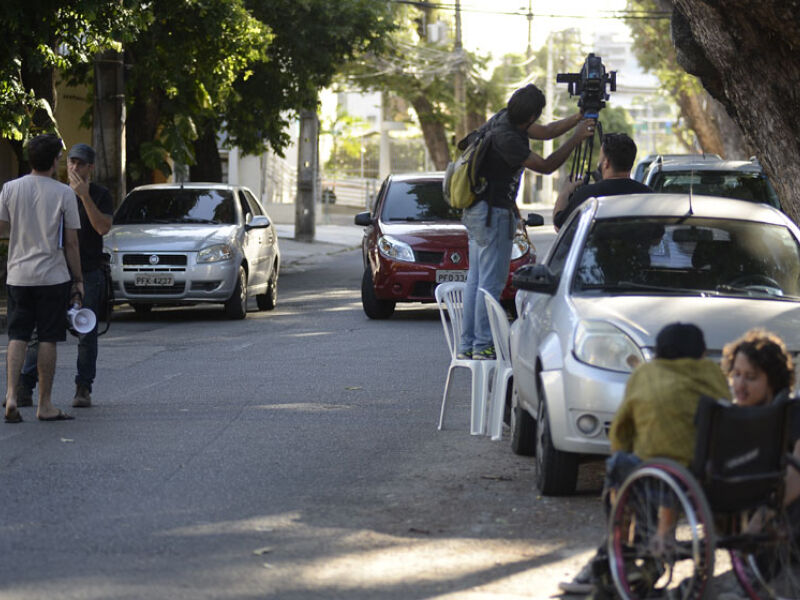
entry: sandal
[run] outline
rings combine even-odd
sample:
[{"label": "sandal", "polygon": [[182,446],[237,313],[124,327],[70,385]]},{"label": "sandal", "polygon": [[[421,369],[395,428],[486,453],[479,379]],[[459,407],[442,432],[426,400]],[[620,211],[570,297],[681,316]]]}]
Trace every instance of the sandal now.
[{"label": "sandal", "polygon": [[21,414],[16,407],[10,410],[10,412],[6,413],[4,419],[6,423],[19,423],[23,421]]}]

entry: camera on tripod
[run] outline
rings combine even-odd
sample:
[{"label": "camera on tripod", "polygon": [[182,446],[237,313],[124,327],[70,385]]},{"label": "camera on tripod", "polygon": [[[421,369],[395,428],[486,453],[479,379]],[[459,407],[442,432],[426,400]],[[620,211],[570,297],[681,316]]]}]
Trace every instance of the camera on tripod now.
[{"label": "camera on tripod", "polygon": [[591,52],[587,57],[579,73],[557,73],[556,81],[560,83],[567,83],[570,96],[580,95],[578,105],[583,111],[585,118],[598,118],[600,109],[604,108],[609,97],[606,87],[610,91],[616,91],[616,71],[611,71],[607,73],[600,57]]}]

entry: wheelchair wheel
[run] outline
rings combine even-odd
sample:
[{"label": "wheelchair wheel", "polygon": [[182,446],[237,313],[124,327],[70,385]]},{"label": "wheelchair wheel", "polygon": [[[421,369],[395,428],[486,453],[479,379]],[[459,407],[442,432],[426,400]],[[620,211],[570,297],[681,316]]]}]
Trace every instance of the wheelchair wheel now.
[{"label": "wheelchair wheel", "polygon": [[751,553],[747,553],[734,550],[730,551],[733,570],[742,587],[751,599],[800,600],[800,502],[796,502],[779,513],[773,513],[766,518],[761,534],[767,538],[758,542],[758,551]]},{"label": "wheelchair wheel", "polygon": [[620,489],[610,515],[608,542],[609,568],[618,594],[625,600],[655,597],[690,599],[703,598],[714,569],[715,535],[712,514],[700,485],[684,467],[674,461],[660,459],[644,463],[627,478]]}]

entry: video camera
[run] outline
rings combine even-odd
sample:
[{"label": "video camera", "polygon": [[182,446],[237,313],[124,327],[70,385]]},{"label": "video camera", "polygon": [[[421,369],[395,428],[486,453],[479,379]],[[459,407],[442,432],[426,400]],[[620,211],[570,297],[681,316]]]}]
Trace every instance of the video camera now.
[{"label": "video camera", "polygon": [[580,95],[578,106],[583,109],[584,117],[597,119],[600,109],[604,108],[609,97],[606,87],[611,91],[616,91],[616,71],[607,72],[601,58],[593,53],[589,53],[579,73],[557,73],[556,81],[560,83],[567,83],[570,96]]}]

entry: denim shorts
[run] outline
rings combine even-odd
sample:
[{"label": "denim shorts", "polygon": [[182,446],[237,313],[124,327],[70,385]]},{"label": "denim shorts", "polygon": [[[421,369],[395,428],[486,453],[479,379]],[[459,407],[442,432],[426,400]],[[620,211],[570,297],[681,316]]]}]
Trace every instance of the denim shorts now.
[{"label": "denim shorts", "polygon": [[8,304],[7,309],[7,325],[8,339],[15,340],[29,341],[34,328],[38,328],[38,339],[43,342],[57,342],[66,340],[67,319],[66,314],[68,307],[71,282],[66,282],[62,284],[43,286],[23,286],[7,285]]}]

